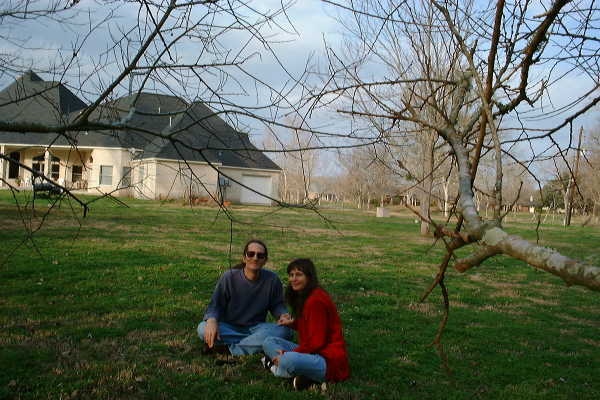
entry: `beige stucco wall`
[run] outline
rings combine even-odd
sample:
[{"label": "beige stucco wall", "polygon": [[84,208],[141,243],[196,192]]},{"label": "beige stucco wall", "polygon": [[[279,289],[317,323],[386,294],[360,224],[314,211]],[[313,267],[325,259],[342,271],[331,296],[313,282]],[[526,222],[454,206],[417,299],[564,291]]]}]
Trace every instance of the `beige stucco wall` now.
[{"label": "beige stucco wall", "polygon": [[[96,188],[105,193],[113,192],[122,186],[123,171],[123,167],[131,167],[131,153],[125,149],[108,149],[96,148],[92,150],[90,155],[93,161],[89,164],[88,177],[88,191],[97,193]],[[112,166],[112,180],[111,185],[100,185],[100,166]],[[130,189],[121,189],[111,194],[118,196],[126,196],[130,195]]]},{"label": "beige stucco wall", "polygon": [[[239,168],[229,167],[222,166],[219,169],[223,174],[232,178],[242,183],[243,175],[247,175],[271,177],[271,193],[267,194],[272,198],[279,199],[279,184],[281,173],[280,171]],[[229,186],[226,189],[224,199],[238,204],[241,201],[242,187],[235,182],[231,181]]]},{"label": "beige stucco wall", "polygon": [[156,192],[155,188],[156,184],[156,163],[153,161],[142,160],[144,161],[135,161],[131,164],[133,168],[132,173],[132,184],[134,187],[132,191],[132,196],[136,198],[149,199],[154,199]]},{"label": "beige stucco wall", "polygon": [[156,166],[156,184],[155,188],[158,198],[189,198],[190,195],[194,197],[209,197],[209,194],[215,196],[217,188],[217,172],[205,163],[186,163],[174,161],[165,161],[157,160],[155,164]]},{"label": "beige stucco wall", "polygon": [[150,159],[140,161],[136,161],[134,165],[134,182],[136,186],[136,190],[134,196],[140,198],[158,199],[177,198],[187,198],[191,195],[195,197],[206,198],[216,194],[217,188],[217,172],[206,163],[197,163],[193,162],[185,163],[172,160]]},{"label": "beige stucco wall", "polygon": [[[82,180],[86,181],[88,192],[98,194],[98,189],[105,193],[111,192],[116,196],[129,196],[148,199],[187,198],[191,194],[197,197],[210,197],[209,193],[218,199],[218,172],[205,163],[184,163],[171,160],[149,159],[141,161],[132,161],[132,154],[126,149],[95,148],[91,149],[81,148],[77,149],[54,147],[49,152],[60,159],[59,183],[71,188],[72,165],[83,165]],[[270,197],[278,199],[281,172],[277,171],[228,167],[217,165],[221,173],[242,182],[245,175],[271,178],[271,192],[267,193]],[[5,145],[4,151],[7,155],[12,151],[20,151],[22,163],[32,168],[32,158],[45,153],[46,148],[39,146],[26,147]],[[223,200],[241,203],[242,187],[230,180],[230,185],[225,188]],[[112,185],[100,185],[100,166],[112,166]],[[131,167],[131,188],[122,188],[123,167]],[[31,185],[31,173],[21,167],[20,172],[21,186]],[[8,171],[8,163],[4,163],[2,170],[7,177]],[[141,176],[141,166],[144,170],[144,177]],[[73,187],[78,190],[83,187]],[[203,184],[197,182],[198,178]]]}]

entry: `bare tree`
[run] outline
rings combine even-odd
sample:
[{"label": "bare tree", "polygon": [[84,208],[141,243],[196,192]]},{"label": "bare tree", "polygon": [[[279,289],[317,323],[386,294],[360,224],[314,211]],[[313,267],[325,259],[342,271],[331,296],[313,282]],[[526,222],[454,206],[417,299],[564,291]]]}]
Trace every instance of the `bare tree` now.
[{"label": "bare tree", "polygon": [[[280,189],[281,198],[288,203],[302,204],[310,200],[311,193],[314,188],[314,178],[320,165],[321,159],[320,144],[317,136],[306,130],[285,128],[286,129],[270,129],[267,133],[267,137],[263,147],[268,151],[279,150],[272,156],[282,169],[283,179]],[[299,125],[289,118],[285,124],[291,127]]]},{"label": "bare tree", "polygon": [[[287,100],[288,95],[302,86],[304,71],[295,63],[294,74],[283,64],[272,46],[284,37],[293,37],[295,30],[286,13],[291,3],[282,1],[279,8],[256,6],[245,1],[188,0],[134,1],[99,0],[87,2],[54,0],[47,1],[8,2],[0,6],[0,36],[6,41],[5,51],[0,57],[0,78],[4,87],[11,84],[16,88],[0,101],[0,107],[16,108],[33,98],[41,98],[53,118],[41,120],[30,110],[0,116],[0,135],[34,135],[47,144],[43,170],[30,171],[31,175],[50,183],[86,210],[93,200],[84,200],[71,188],[52,178],[49,169],[52,147],[58,144],[70,146],[69,154],[82,156],[78,146],[81,136],[93,131],[118,139],[128,135],[150,144],[168,142],[177,150],[181,163],[171,174],[186,184],[189,197],[201,190],[221,204],[214,187],[207,187],[203,178],[188,161],[191,155],[216,169],[208,154],[228,151],[247,158],[258,152],[247,133],[251,123],[287,127],[280,118],[285,112],[294,114],[296,107]],[[161,112],[160,105],[151,112],[143,108],[145,91],[173,97],[169,110]],[[58,102],[53,102],[46,93],[68,90],[86,102],[71,111]],[[57,38],[50,46],[34,34],[39,25],[69,29],[69,36]],[[239,137],[235,144],[225,142],[210,127],[222,120],[236,128]],[[208,141],[181,140],[180,133],[200,125],[212,136]],[[127,172],[128,185],[152,178],[142,162]],[[167,131],[149,123],[144,126],[134,121],[142,117],[154,121],[180,119],[179,128]],[[30,80],[40,80],[38,74],[48,78],[38,91],[20,90],[19,80],[25,75]],[[0,155],[1,163],[29,171],[32,167],[6,153],[3,145]],[[285,77],[279,82],[268,81],[269,73],[256,66],[265,61],[269,69],[278,71]],[[231,181],[251,191],[257,191],[234,176],[223,176],[223,182]],[[0,177],[4,186],[17,190],[5,177]],[[277,198],[271,198],[277,204],[284,204]],[[206,107],[198,113],[199,103]],[[85,167],[89,160],[81,158]],[[113,193],[100,193],[107,197]],[[29,29],[33,34],[24,35]],[[227,174],[219,170],[219,176]]]},{"label": "bare tree", "polygon": [[[216,135],[211,143],[196,144],[179,140],[176,132],[137,126],[131,120],[142,114],[139,109],[144,90],[152,90],[186,100],[173,112],[152,114],[157,117],[187,116],[193,125],[218,115],[242,132],[249,131],[248,119],[295,133],[296,146],[279,137],[267,151],[294,156],[305,168],[307,152],[322,148],[361,148],[375,145],[389,148],[406,143],[421,143],[421,171],[413,175],[422,187],[422,210],[412,208],[426,227],[433,227],[435,237],[443,241],[446,250],[436,277],[422,298],[439,286],[449,307],[445,275],[449,266],[462,273],[501,253],[562,278],[566,283],[600,291],[600,268],[571,258],[507,232],[503,226],[506,206],[519,197],[514,190],[507,191],[506,165],[517,165],[533,177],[538,160],[560,160],[574,177],[569,151],[575,150],[573,124],[600,102],[599,34],[597,6],[583,1],[555,0],[548,5],[532,0],[496,3],[411,0],[323,1],[341,12],[340,20],[354,46],[346,46],[348,56],[342,57],[333,46],[327,48],[328,69],[320,74],[321,84],[305,86],[305,71],[291,75],[273,47],[278,33],[285,35],[295,30],[286,15],[287,3],[272,11],[243,1],[193,0],[117,1],[103,0],[94,11],[86,2],[68,1],[8,2],[0,10],[0,36],[13,46],[0,55],[0,77],[13,80],[29,69],[52,76],[52,81],[65,86],[86,100],[88,106],[66,115],[57,112],[54,124],[40,123],[33,118],[0,119],[0,132],[47,135],[51,144],[59,138],[71,143],[76,154],[78,137],[88,131],[102,131],[111,136],[127,130],[151,140],[171,141],[183,153],[204,156],[210,151],[230,151],[243,154],[254,150],[246,134],[238,147],[220,142]],[[31,21],[69,25],[73,33],[69,45],[42,49],[46,54],[40,56],[38,45],[8,28]],[[449,165],[455,166],[458,187],[453,218],[435,222],[429,210],[435,171],[450,177]],[[367,174],[375,159],[365,160],[352,154],[345,162],[353,194],[360,205],[374,194]],[[316,129],[309,119],[323,106],[349,118],[349,128]],[[276,85],[252,63],[262,56],[288,75],[287,81]],[[493,198],[493,216],[485,219],[477,205],[478,194]],[[573,76],[584,82],[584,90],[565,93],[564,82]],[[200,100],[212,109],[209,117],[197,117],[191,105]],[[185,161],[186,179],[202,186],[202,180]],[[101,49],[93,38],[101,32],[109,32],[111,40]],[[112,18],[124,9],[137,17],[130,23]],[[487,166],[489,188],[477,188],[477,180]],[[23,92],[0,105],[17,104],[33,95]],[[1,160],[23,168],[31,168],[1,151]],[[435,341],[442,353],[441,336],[449,315],[446,311]],[[66,187],[60,187],[86,210],[89,205]],[[454,252],[462,247],[472,248],[472,254],[458,259]],[[133,98],[126,106],[116,100],[131,90]],[[301,179],[305,193],[312,175],[303,171]],[[298,102],[287,100],[300,92],[305,96]],[[522,156],[520,146],[530,148],[530,155]],[[291,206],[283,201],[273,199],[279,206]],[[48,180],[47,170],[36,174]]]},{"label": "bare tree", "polygon": [[[54,61],[44,66],[54,74],[55,81],[67,84],[74,76],[79,83],[70,86],[88,100],[91,106],[50,126],[26,120],[0,121],[0,129],[6,132],[29,132],[59,136],[75,142],[77,133],[89,130],[139,130],[130,124],[137,100],[114,119],[98,118],[103,106],[136,81],[137,95],[150,86],[192,100],[200,99],[233,124],[240,127],[242,116],[287,127],[279,118],[283,109],[300,116],[293,129],[321,136],[316,147],[329,147],[323,137],[355,142],[338,146],[364,146],[367,142],[392,144],[391,135],[433,135],[449,148],[458,170],[459,194],[455,229],[433,221],[430,216],[420,212],[420,217],[435,228],[437,236],[447,237],[448,254],[442,263],[436,284],[442,284],[444,273],[455,249],[477,243],[479,247],[471,256],[455,261],[455,268],[462,272],[479,265],[486,259],[502,252],[563,278],[568,284],[579,284],[598,291],[600,287],[600,270],[506,233],[502,227],[504,159],[510,159],[528,168],[535,159],[519,160],[513,148],[517,143],[541,141],[547,148],[532,144],[537,156],[565,158],[565,146],[569,149],[574,134],[568,128],[576,118],[593,108],[600,100],[594,91],[598,88],[597,28],[594,24],[597,9],[582,2],[559,0],[542,9],[538,2],[500,3],[491,8],[479,3],[367,0],[347,5],[326,1],[343,12],[351,13],[345,25],[360,46],[354,46],[355,63],[350,63],[329,49],[330,71],[326,87],[311,91],[302,105],[294,106],[285,97],[303,81],[291,75],[288,85],[278,90],[250,69],[253,52],[251,44],[261,45],[276,63],[279,59],[261,29],[270,30],[272,21],[286,22],[285,5],[274,11],[261,11],[243,2],[182,1],[126,2],[125,6],[137,5],[137,20],[129,27],[114,24],[109,17],[122,3],[110,1],[102,2],[110,10],[96,20],[77,2],[54,2],[42,12],[29,13],[33,8],[8,8],[2,11],[3,26],[19,22],[23,12],[34,18],[55,21],[58,15],[67,20],[87,12],[89,22],[78,27],[79,35],[69,49],[56,49]],[[311,128],[302,109],[334,104],[340,96],[359,100],[339,107],[339,113],[376,118],[384,123],[372,134],[326,132]],[[475,206],[474,183],[483,153],[494,154],[494,219],[484,221]],[[571,74],[583,74],[589,84],[584,92],[574,94],[573,101],[548,113],[555,88]],[[113,41],[88,64],[79,57],[101,26],[111,31]],[[369,79],[361,68],[375,60],[387,60],[395,69],[395,76],[377,80]],[[232,31],[245,33],[248,42],[234,53],[223,42]],[[32,66],[23,59],[12,58],[4,73]],[[144,133],[177,143],[177,136],[147,129]],[[195,147],[187,143],[179,143],[193,151],[221,150],[225,147],[217,145]],[[263,95],[249,102],[248,89],[258,87]],[[182,48],[191,42],[198,47],[192,58]],[[29,49],[26,40],[13,37],[20,50]],[[410,59],[412,64],[389,61],[390,57]],[[314,148],[303,144],[289,151],[300,152]],[[394,43],[394,52],[383,51],[389,43]],[[547,126],[539,128],[539,119],[544,118]],[[356,106],[369,103],[369,110]]]},{"label": "bare tree", "polygon": [[[597,48],[596,28],[593,23],[597,10],[580,2],[555,1],[545,9],[534,9],[534,2],[507,3],[500,1],[490,10],[477,3],[432,2],[410,1],[399,3],[384,0],[345,4],[332,3],[351,15],[343,21],[362,49],[358,63],[380,57],[385,35],[393,32],[404,45],[398,49],[398,57],[414,57],[414,52],[405,49],[429,47],[429,32],[436,32],[435,51],[456,62],[440,76],[429,58],[423,55],[423,60],[410,58],[419,69],[399,70],[392,79],[370,80],[358,71],[357,63],[351,64],[336,55],[332,48],[329,53],[331,73],[328,88],[313,94],[313,101],[322,101],[340,93],[352,93],[353,98],[371,98],[373,106],[367,111],[340,107],[338,112],[388,120],[388,132],[402,123],[411,123],[410,134],[418,126],[422,132],[433,132],[450,147],[458,169],[459,179],[459,196],[456,225],[453,230],[421,213],[420,217],[436,227],[436,234],[450,239],[446,244],[448,253],[440,265],[440,272],[433,286],[443,285],[444,274],[456,248],[478,244],[472,255],[454,261],[454,269],[463,272],[480,265],[483,261],[498,254],[505,254],[561,277],[568,284],[576,284],[600,291],[600,268],[577,261],[508,233],[503,228],[504,160],[511,160],[529,168],[534,159],[520,160],[514,149],[517,143],[530,142],[536,156],[564,158],[565,135],[568,142],[574,133],[568,129],[572,121],[594,107],[600,99],[594,96],[598,83],[598,54],[587,46]],[[496,201],[492,220],[484,220],[478,212],[474,197],[474,181],[477,176],[482,154],[493,153],[494,178],[491,195]],[[559,108],[554,114],[562,112],[559,118],[549,114],[547,100],[566,75],[584,73],[589,88],[583,93],[575,93],[571,106]],[[524,125],[535,116],[546,120],[547,128]],[[393,102],[387,93],[392,90],[402,94],[400,102]],[[504,128],[504,136],[499,133],[500,125],[512,126],[518,121],[517,128]]]}]

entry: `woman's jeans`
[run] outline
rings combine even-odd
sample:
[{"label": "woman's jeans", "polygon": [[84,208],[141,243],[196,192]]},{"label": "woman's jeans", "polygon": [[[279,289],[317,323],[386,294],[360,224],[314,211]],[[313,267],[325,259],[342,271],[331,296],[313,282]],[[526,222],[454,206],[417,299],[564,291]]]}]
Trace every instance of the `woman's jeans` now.
[{"label": "woman's jeans", "polygon": [[[223,344],[228,345],[230,353],[236,356],[260,353],[263,349],[262,344],[267,337],[279,337],[288,339],[292,338],[293,332],[289,328],[271,323],[260,323],[256,325],[248,327],[230,324],[223,322],[218,322],[219,335],[221,340],[217,340],[217,344]],[[201,340],[204,341],[204,333],[206,322],[202,321],[198,326],[197,331]]]},{"label": "woman's jeans", "polygon": [[290,351],[299,346],[294,343],[279,337],[267,337],[263,344],[263,351],[271,360],[279,355],[278,350],[286,351],[279,359],[279,365],[272,368],[271,370],[275,376],[287,378],[299,375],[303,376],[317,382],[321,382],[325,381],[326,371],[326,361],[321,355],[300,353]]}]

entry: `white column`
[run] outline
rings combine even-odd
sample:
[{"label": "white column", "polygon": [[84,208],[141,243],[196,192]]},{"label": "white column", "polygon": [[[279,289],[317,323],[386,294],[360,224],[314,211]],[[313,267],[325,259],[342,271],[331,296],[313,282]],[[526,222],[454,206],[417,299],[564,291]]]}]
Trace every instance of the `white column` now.
[{"label": "white column", "polygon": [[[5,168],[7,164],[6,160],[2,159],[0,159],[0,179],[0,187],[4,187],[5,185],[3,180],[1,179],[6,179],[6,177]],[[2,155],[6,155],[5,152],[5,145],[0,145],[0,152]]]},{"label": "white column", "polygon": [[45,158],[44,165],[44,170],[43,172],[45,176],[49,178],[50,172],[50,166],[51,158],[50,153],[47,149],[45,152],[44,160]]}]

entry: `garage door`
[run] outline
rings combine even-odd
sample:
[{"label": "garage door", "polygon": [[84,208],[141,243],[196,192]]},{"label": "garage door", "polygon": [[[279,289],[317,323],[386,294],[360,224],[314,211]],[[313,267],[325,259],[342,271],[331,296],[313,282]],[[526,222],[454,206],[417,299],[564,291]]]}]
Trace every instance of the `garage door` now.
[{"label": "garage door", "polygon": [[[248,175],[244,175],[242,178],[242,183],[260,193],[271,196],[271,189],[272,185],[271,181],[271,177]],[[252,191],[242,187],[241,197],[240,201],[244,204],[264,204],[269,205],[271,204],[271,200]]]}]

